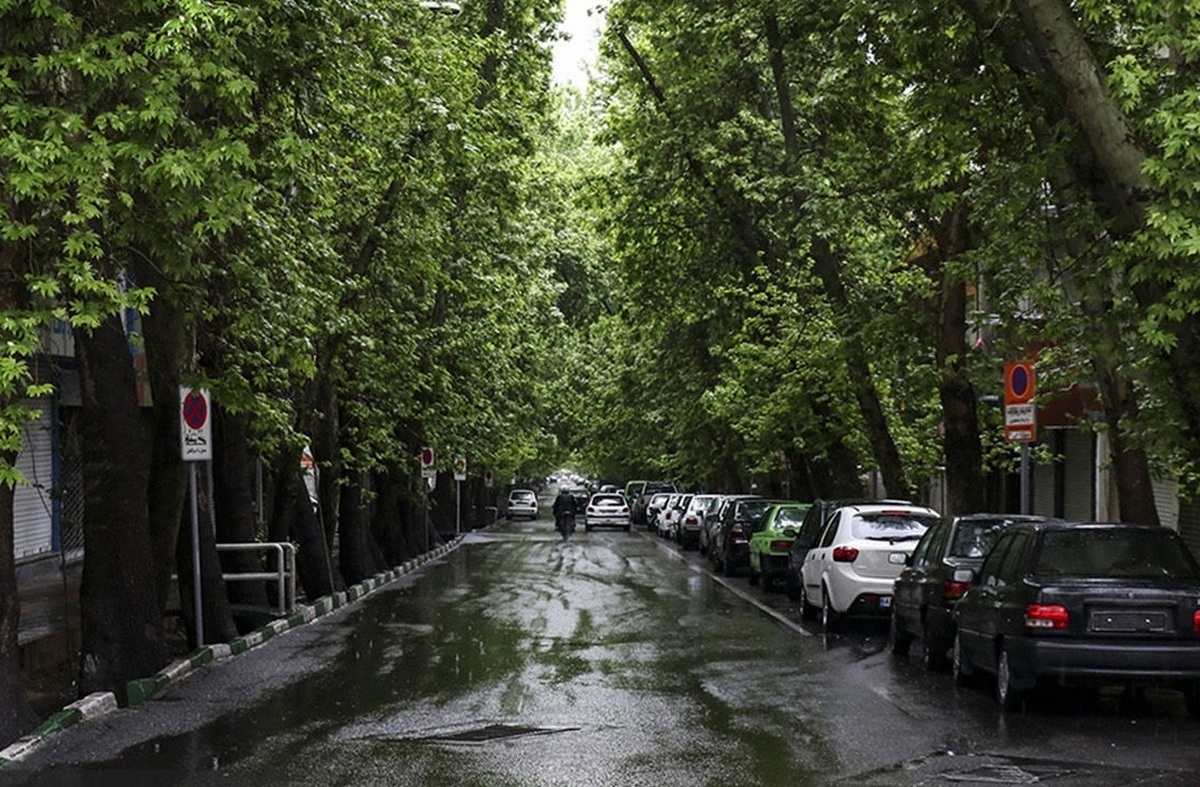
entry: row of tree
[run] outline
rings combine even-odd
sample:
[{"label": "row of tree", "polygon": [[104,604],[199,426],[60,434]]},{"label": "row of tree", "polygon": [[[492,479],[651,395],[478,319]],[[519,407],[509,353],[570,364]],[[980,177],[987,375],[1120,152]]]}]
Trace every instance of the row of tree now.
[{"label": "row of tree", "polygon": [[1176,478],[1193,490],[1200,451],[1200,199],[1198,3],[1041,0],[751,1],[717,4],[678,0],[615,0],[608,12],[597,146],[617,151],[590,193],[620,281],[620,306],[588,322],[590,388],[598,399],[581,412],[581,449],[603,475],[652,472],[711,489],[745,488],[750,474],[779,466],[781,451],[798,475],[797,496],[857,494],[863,469],[876,468],[890,494],[919,494],[944,467],[951,514],[983,506],[986,474],[1011,466],[1016,452],[1004,443],[1000,409],[983,403],[1002,393],[1002,364],[1038,351],[1039,393],[1044,401],[1078,383],[1098,393],[1099,414],[1080,426],[1107,432],[1122,520],[1157,522],[1150,478]]},{"label": "row of tree", "polygon": [[[503,478],[538,471],[559,444],[546,420],[547,359],[566,329],[555,304],[562,288],[548,272],[565,227],[555,200],[556,163],[537,143],[554,132],[548,49],[560,7],[531,0],[492,0],[459,6],[406,0],[255,0],[251,2],[18,0],[0,3],[0,460],[0,741],[9,741],[32,725],[17,659],[18,610],[12,546],[15,463],[30,399],[48,394],[55,382],[35,360],[54,320],[73,328],[82,402],[73,419],[81,434],[85,502],[80,691],[122,690],[128,680],[152,674],[167,662],[164,617],[176,570],[188,617],[191,540],[183,521],[188,472],[179,457],[178,386],[204,386],[212,392],[216,458],[204,489],[205,633],[210,643],[237,635],[212,541],[290,540],[297,542],[302,586],[311,599],[428,549],[427,493],[417,465],[421,446],[435,445]],[[306,444],[319,467],[319,504],[314,510],[299,469]],[[140,399],[130,345],[146,354],[150,400]],[[255,465],[266,467],[268,510],[255,511]],[[265,589],[238,582],[232,600],[265,605]],[[141,313],[141,332],[130,334],[123,315]]]}]

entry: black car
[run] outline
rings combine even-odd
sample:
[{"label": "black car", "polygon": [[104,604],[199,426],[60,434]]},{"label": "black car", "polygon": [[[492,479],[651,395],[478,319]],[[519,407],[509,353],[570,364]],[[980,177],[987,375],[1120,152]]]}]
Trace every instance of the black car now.
[{"label": "black car", "polygon": [[954,606],[971,584],[954,579],[955,572],[962,569],[979,570],[987,554],[1005,529],[1016,523],[1048,521],[1045,517],[1002,514],[975,514],[942,519],[925,533],[895,584],[891,625],[891,651],[898,656],[907,655],[913,640],[920,637],[924,642],[924,662],[927,669],[939,669],[949,666],[949,653],[954,637]]},{"label": "black car", "polygon": [[733,576],[739,568],[749,568],[749,538],[761,525],[762,519],[772,506],[795,501],[748,496],[728,498],[719,513],[720,523],[713,531],[715,538],[709,545],[708,554],[714,568],[722,571],[725,576]]},{"label": "black car", "polygon": [[[1182,689],[1190,713],[1200,717],[1200,566],[1177,534],[1163,527],[1120,524],[1046,522],[1017,524],[1005,530],[981,567],[976,582],[957,603],[953,661],[955,682],[964,686],[979,670],[996,675],[996,697],[1005,710],[1016,707],[1024,693],[1041,683],[1135,684],[1152,682]],[[970,580],[973,572],[962,570],[956,578]]]}]

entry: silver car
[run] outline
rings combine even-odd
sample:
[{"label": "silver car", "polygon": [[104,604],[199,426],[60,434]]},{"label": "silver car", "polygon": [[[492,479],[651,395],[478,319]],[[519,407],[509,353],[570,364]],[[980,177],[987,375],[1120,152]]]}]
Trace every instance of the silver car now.
[{"label": "silver car", "polygon": [[595,527],[618,527],[628,532],[631,527],[631,515],[630,508],[623,495],[616,493],[596,493],[590,498],[585,508],[585,530],[589,531]]}]

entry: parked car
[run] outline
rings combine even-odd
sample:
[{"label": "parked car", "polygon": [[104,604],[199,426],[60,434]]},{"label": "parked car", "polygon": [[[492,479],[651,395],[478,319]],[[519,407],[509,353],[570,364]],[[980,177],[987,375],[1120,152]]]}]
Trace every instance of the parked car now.
[{"label": "parked car", "polygon": [[949,666],[949,653],[954,637],[954,606],[971,584],[955,579],[955,573],[962,569],[979,570],[987,554],[1005,529],[1020,522],[1048,521],[1044,517],[983,513],[942,519],[929,529],[918,543],[908,563],[895,582],[891,627],[891,651],[898,656],[907,655],[914,638],[924,640],[923,660],[927,669],[939,669]]},{"label": "parked car", "polygon": [[801,601],[803,617],[812,618],[818,609],[827,632],[835,627],[842,616],[885,616],[891,613],[893,585],[923,533],[939,519],[939,514],[930,508],[908,504],[873,503],[838,507],[830,515],[817,545],[808,552],[802,570]]},{"label": "parked car", "polygon": [[[1200,717],[1200,566],[1177,534],[1163,527],[1122,524],[1046,522],[1018,524],[1005,530],[985,560],[974,584],[958,602],[955,614],[957,628],[953,649],[954,681],[963,686],[979,671],[995,675],[996,698],[1005,711],[1019,705],[1022,695],[1040,682],[1107,684],[1157,683],[1182,689],[1190,713]],[[973,572],[963,569],[961,577],[968,580]]]},{"label": "parked car", "polygon": [[717,499],[717,495],[705,494],[696,494],[691,497],[686,507],[681,514],[674,533],[675,540],[685,549],[698,548],[701,533],[710,503]]},{"label": "parked car", "polygon": [[[633,503],[640,497],[646,486],[651,481],[647,480],[631,480],[626,483],[623,492],[626,499],[630,504],[632,509]],[[634,524],[644,524],[635,518]]]},{"label": "parked car", "polygon": [[725,503],[735,495],[715,495],[709,503],[699,535],[698,550],[703,555],[708,555],[711,543],[715,540],[714,533],[715,528],[720,526],[720,512]]},{"label": "parked car", "polygon": [[872,503],[891,503],[911,505],[908,500],[850,499],[816,499],[810,506],[805,515],[788,556],[788,563],[784,578],[784,586],[788,597],[794,601],[801,601],[802,568],[809,551],[817,544],[830,515],[837,509],[845,506]]},{"label": "parked car", "polygon": [[510,520],[514,520],[520,517],[524,517],[532,520],[538,518],[538,501],[536,493],[529,489],[515,489],[510,491],[507,501],[507,515]]},{"label": "parked car", "polygon": [[670,496],[656,520],[656,533],[662,538],[674,539],[676,530],[683,513],[693,495],[682,493],[678,493]]},{"label": "parked car", "polygon": [[749,566],[749,538],[759,526],[764,515],[774,505],[791,501],[750,496],[739,496],[728,499],[720,513],[720,526],[715,531],[716,538],[710,546],[709,555],[715,569],[719,569],[727,576],[733,576],[741,568]]},{"label": "parked car", "polygon": [[777,582],[782,581],[786,574],[789,553],[804,517],[811,505],[804,503],[787,503],[772,506],[763,517],[762,522],[749,539],[749,584],[756,585],[761,581],[763,588],[768,591],[774,589]]},{"label": "parked car", "polygon": [[597,493],[592,496],[585,507],[585,531],[589,531],[596,527],[618,527],[628,532],[631,528],[630,510],[627,502],[620,493]]},{"label": "parked car", "polygon": [[671,497],[671,493],[665,492],[654,493],[649,499],[646,508],[647,527],[652,530],[655,530],[657,525],[657,518],[664,506]]},{"label": "parked car", "polygon": [[647,508],[650,500],[654,494],[662,492],[677,492],[675,485],[671,482],[661,481],[649,481],[644,484],[636,496],[628,498],[630,503],[634,523],[650,527],[647,517]]}]

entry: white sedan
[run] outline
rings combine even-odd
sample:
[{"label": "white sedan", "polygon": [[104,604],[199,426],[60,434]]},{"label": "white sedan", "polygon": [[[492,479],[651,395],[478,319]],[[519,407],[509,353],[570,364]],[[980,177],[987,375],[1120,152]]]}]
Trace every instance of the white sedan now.
[{"label": "white sedan", "polygon": [[819,609],[826,630],[832,628],[842,615],[867,616],[886,616],[890,614],[894,583],[927,528],[938,520],[939,513],[927,507],[894,503],[873,503],[840,507],[830,514],[817,545],[809,551],[801,568],[802,586],[802,615],[811,619]]},{"label": "white sedan", "polygon": [[532,520],[538,518],[538,499],[536,494],[533,490],[525,489],[514,489],[509,493],[507,504],[507,513],[510,520],[514,520],[519,517],[525,517]]},{"label": "white sedan", "polygon": [[630,508],[623,495],[616,493],[596,493],[590,498],[585,508],[585,530],[589,531],[594,527],[606,526],[611,527],[619,527],[628,532],[631,526],[631,515]]}]

